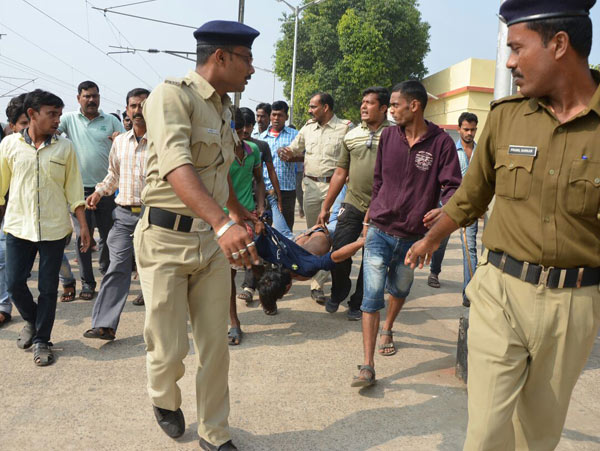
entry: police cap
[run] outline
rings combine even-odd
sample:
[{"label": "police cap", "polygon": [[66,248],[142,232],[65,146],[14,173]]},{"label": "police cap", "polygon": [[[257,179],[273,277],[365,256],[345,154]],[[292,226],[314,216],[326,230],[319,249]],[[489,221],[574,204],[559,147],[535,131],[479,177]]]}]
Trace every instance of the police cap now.
[{"label": "police cap", "polygon": [[260,33],[256,30],[242,23],[231,21],[216,20],[207,22],[194,32],[194,36],[197,41],[197,45],[223,45],[251,47],[255,39]]},{"label": "police cap", "polygon": [[502,3],[499,14],[502,20],[509,26],[519,23],[546,19],[566,17],[589,16],[589,11],[597,1],[595,0],[507,0]]}]

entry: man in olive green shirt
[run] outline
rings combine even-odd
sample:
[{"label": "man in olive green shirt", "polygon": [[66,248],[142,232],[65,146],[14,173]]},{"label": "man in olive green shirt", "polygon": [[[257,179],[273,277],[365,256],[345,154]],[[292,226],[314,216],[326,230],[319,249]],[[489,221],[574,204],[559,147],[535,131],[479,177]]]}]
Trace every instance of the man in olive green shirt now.
[{"label": "man in olive green shirt", "polygon": [[495,194],[496,204],[482,236],[487,250],[466,292],[471,304],[468,350],[469,422],[465,450],[528,449],[554,449],[559,442],[573,388],[589,356],[600,325],[600,90],[600,73],[589,70],[588,57],[591,47],[592,25],[588,15],[594,0],[554,1],[532,1],[506,0],[499,11],[508,24],[508,44],[512,51],[508,64],[522,93],[494,103],[473,159],[460,187],[424,239],[414,244],[405,260],[413,267],[427,262],[442,238],[460,226],[468,226],[480,217]]}]

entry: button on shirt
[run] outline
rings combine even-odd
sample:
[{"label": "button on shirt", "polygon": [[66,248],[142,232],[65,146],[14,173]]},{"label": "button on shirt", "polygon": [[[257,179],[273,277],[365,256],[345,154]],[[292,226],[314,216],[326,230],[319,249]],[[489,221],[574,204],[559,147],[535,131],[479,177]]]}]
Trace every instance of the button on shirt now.
[{"label": "button on shirt", "polygon": [[304,155],[304,174],[314,177],[329,177],[333,175],[342,151],[342,141],[344,136],[352,127],[352,121],[339,119],[335,114],[329,122],[323,125],[314,120],[308,121],[302,128],[293,142],[289,146],[296,157]]},{"label": "button on shirt", "polygon": [[96,185],[96,192],[103,196],[112,194],[119,188],[119,193],[114,201],[119,205],[124,206],[141,206],[141,195],[145,182],[145,174],[147,154],[146,150],[147,142],[145,134],[138,143],[133,129],[116,137],[113,143],[109,157],[109,166],[107,175],[102,182]]},{"label": "button on shirt", "polygon": [[[463,148],[461,139],[459,138],[455,144],[457,149],[460,167],[462,176],[464,177],[471,161],[467,155],[466,152]],[[477,145],[474,141],[471,157],[472,160]]]},{"label": "button on shirt", "polygon": [[234,157],[234,139],[231,124],[231,99],[226,95],[221,97],[204,77],[191,70],[183,79],[169,79],[154,89],[144,104],[143,112],[147,127],[148,152],[146,185],[142,192],[142,202],[148,206],[162,208],[178,214],[194,217],[196,216],[175,193],[166,176],[176,168],[189,164],[193,166],[207,190],[220,206],[224,208],[229,196],[228,172]]},{"label": "button on shirt", "polygon": [[391,124],[386,119],[376,131],[372,131],[368,128],[367,124],[363,122],[360,127],[356,127],[348,132],[343,139],[342,150],[337,166],[349,171],[348,189],[345,198],[344,202],[351,204],[360,211],[365,212],[369,206],[372,192],[374,168],[377,155],[377,150],[382,131]]},{"label": "button on shirt", "polygon": [[[484,213],[495,193],[496,201],[490,218],[483,233],[483,245],[490,250],[504,252],[521,261],[562,268],[600,267],[600,134],[600,86],[586,108],[573,118],[561,124],[544,102],[538,99],[513,96],[494,103],[470,166],[460,188],[444,208],[445,212],[458,224],[462,226],[472,223]],[[600,83],[600,73],[592,70],[596,83]]]},{"label": "button on shirt", "polygon": [[72,232],[69,210],[74,213],[77,207],[85,205],[83,187],[75,152],[71,141],[56,135],[51,137],[36,150],[25,128],[21,133],[15,133],[4,139],[0,145],[0,205],[4,205],[6,192],[10,189],[10,198],[4,220],[4,231],[18,238],[35,242],[42,241],[52,241],[62,239]]},{"label": "button on shirt", "polygon": [[[278,136],[273,136],[270,132],[272,127],[270,127],[261,134],[260,139],[267,142],[270,146],[273,163],[278,179],[281,191],[291,191],[296,189],[296,167],[295,163],[287,162],[281,160],[277,152],[279,148],[289,146],[298,134],[298,131],[286,126],[280,131]],[[265,183],[266,190],[272,190],[273,188],[265,165],[263,168],[263,176]]]},{"label": "button on shirt", "polygon": [[59,127],[60,131],[65,133],[73,143],[76,152],[84,187],[93,187],[104,179],[108,169],[108,159],[112,143],[109,138],[115,132],[123,133],[125,130],[121,122],[111,114],[106,114],[100,109],[97,118],[90,120],[79,111],[66,113],[62,115]]}]

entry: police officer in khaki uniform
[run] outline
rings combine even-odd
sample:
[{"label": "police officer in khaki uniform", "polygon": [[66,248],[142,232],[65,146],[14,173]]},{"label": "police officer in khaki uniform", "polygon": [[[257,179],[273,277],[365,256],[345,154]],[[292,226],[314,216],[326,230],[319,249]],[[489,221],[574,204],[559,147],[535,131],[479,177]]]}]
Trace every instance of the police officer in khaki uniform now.
[{"label": "police officer in khaki uniform", "polygon": [[483,214],[495,194],[496,204],[482,236],[486,251],[466,292],[471,302],[468,367],[469,423],[465,446],[466,450],[554,449],[559,442],[573,388],[589,356],[600,325],[600,79],[600,73],[589,69],[588,60],[592,39],[592,25],[588,13],[596,0],[505,0],[499,12],[508,25],[508,44],[512,51],[508,64],[522,93],[494,103],[474,157],[459,189],[447,204],[437,222],[423,240],[414,244],[406,258],[406,264],[423,266],[443,238],[460,226],[468,226]]},{"label": "police officer in khaki uniform", "polygon": [[[353,125],[351,121],[340,119],[333,113],[334,101],[330,94],[321,92],[314,95],[311,99],[309,105],[309,114],[313,117],[302,128],[290,146],[278,150],[280,158],[284,161],[304,161],[304,169],[303,187],[304,195],[303,206],[306,217],[307,228],[312,228],[317,222],[323,201],[326,197],[332,177],[341,155],[343,138]],[[311,296],[319,302],[324,303],[325,299],[322,290],[322,286],[327,277],[327,273],[321,271],[313,280],[311,284]]]},{"label": "police officer in khaki uniform", "polygon": [[[185,426],[181,405],[181,394],[176,382],[184,375],[183,359],[188,355],[187,319],[189,315],[198,363],[196,379],[197,417],[201,448],[208,450],[234,450],[227,423],[229,412],[227,322],[230,292],[230,264],[249,266],[258,259],[253,241],[244,228],[237,224],[252,217],[236,200],[228,173],[234,154],[234,138],[231,126],[231,102],[226,92],[241,92],[253,73],[251,46],[259,32],[238,22],[214,21],[205,24],[193,33],[197,41],[197,67],[182,79],[169,79],[154,90],[144,105],[144,115],[148,128],[148,154],[147,183],[141,197],[146,209],[136,228],[134,242],[138,268],[146,307],[144,334],[147,350],[148,388],[158,423],[171,438],[184,434]],[[223,212],[224,205],[229,209],[231,220]]]}]

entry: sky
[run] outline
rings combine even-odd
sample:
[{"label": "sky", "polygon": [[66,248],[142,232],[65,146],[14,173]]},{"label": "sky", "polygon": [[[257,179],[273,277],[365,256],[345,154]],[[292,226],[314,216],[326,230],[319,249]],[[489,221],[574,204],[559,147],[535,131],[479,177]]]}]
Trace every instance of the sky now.
[{"label": "sky", "polygon": [[[11,96],[38,88],[48,90],[60,96],[66,104],[64,112],[78,109],[76,86],[83,80],[91,79],[99,84],[101,95],[101,107],[106,113],[124,109],[126,93],[131,89],[139,87],[152,88],[169,76],[182,77],[195,66],[193,62],[162,53],[152,54],[141,52],[106,55],[109,51],[120,51],[109,46],[194,52],[195,46],[192,31],[206,21],[215,19],[238,20],[238,0],[160,0],[112,9],[116,12],[137,15],[183,25],[175,26],[94,10],[133,3],[139,0],[0,0],[0,76],[0,121],[5,121],[5,108]],[[430,75],[469,57],[495,59],[498,24],[497,14],[500,0],[421,0],[418,7],[422,14],[422,19],[430,24],[430,51],[424,61]],[[258,102],[284,99],[282,83],[268,71],[273,69],[275,44],[280,37],[280,18],[290,9],[276,0],[246,0],[245,22],[261,32],[253,47],[255,72],[242,97],[241,105],[253,108]],[[590,63],[600,63],[600,33],[595,33]],[[600,26],[600,6],[595,6],[591,15],[596,31]],[[302,0],[288,0],[292,5],[300,4]]]}]

